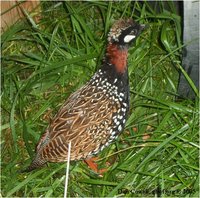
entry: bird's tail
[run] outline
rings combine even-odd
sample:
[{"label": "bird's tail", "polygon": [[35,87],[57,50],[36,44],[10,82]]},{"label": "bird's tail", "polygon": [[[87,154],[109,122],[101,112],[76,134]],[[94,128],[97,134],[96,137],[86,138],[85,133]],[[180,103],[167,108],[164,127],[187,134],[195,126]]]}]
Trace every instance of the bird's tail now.
[{"label": "bird's tail", "polygon": [[38,156],[37,156],[26,169],[21,171],[21,173],[28,172],[30,172],[35,169],[42,167],[46,164],[47,161],[43,159],[42,159]]}]

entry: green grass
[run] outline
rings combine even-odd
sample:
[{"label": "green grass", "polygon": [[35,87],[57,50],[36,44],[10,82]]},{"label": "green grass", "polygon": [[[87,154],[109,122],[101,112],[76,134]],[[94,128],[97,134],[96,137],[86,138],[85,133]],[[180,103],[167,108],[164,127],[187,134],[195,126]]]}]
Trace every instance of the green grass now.
[{"label": "green grass", "polygon": [[[152,7],[149,2],[142,3],[129,1],[115,2],[96,1],[74,2],[68,1],[64,2],[42,2],[42,18],[38,25],[28,13],[26,20],[16,24],[1,35],[2,52],[1,99],[2,108],[1,163],[2,167],[1,178],[2,187],[1,192],[3,197],[62,197],[64,193],[65,163],[51,163],[45,168],[36,170],[30,173],[18,173],[29,165],[34,154],[34,149],[41,135],[47,126],[50,119],[56,112],[67,97],[89,80],[100,65],[105,50],[107,33],[114,20],[131,17],[140,23],[148,24],[149,26],[137,40],[136,45],[129,50],[129,72],[131,92],[131,109],[124,133],[118,138],[116,142],[100,153],[98,165],[104,169],[109,161],[108,171],[101,177],[92,172],[83,162],[71,162],[68,197],[111,197],[115,196],[138,197],[148,197],[158,195],[165,197],[197,197],[199,180],[198,176],[199,166],[198,160],[199,144],[199,117],[198,90],[181,66],[181,53],[183,45],[181,41],[181,18],[176,13],[173,2],[158,2]],[[196,100],[176,100],[179,70],[185,75],[190,85],[196,94]]]}]

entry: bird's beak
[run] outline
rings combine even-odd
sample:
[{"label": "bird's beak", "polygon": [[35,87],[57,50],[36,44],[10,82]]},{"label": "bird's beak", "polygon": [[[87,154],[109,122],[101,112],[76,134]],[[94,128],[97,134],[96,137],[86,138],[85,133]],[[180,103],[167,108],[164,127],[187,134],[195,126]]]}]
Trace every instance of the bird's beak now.
[{"label": "bird's beak", "polygon": [[140,31],[142,31],[147,28],[148,28],[148,26],[144,24],[140,24]]}]

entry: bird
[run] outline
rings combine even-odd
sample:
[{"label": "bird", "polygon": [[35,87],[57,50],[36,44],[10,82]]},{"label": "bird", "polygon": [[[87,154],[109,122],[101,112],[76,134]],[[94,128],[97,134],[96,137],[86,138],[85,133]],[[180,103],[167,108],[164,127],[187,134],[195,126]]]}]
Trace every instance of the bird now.
[{"label": "bird", "polygon": [[130,107],[130,93],[128,71],[128,65],[127,61],[129,48],[146,26],[138,23],[131,18],[126,19],[119,19],[112,25],[107,37],[107,44],[104,56],[102,60],[101,66],[86,84],[70,95],[58,111],[49,124],[39,141],[36,147],[36,153],[31,163],[25,171],[28,172],[44,166],[48,162],[67,162],[68,148],[69,141],[71,144],[70,161],[75,161],[88,159],[96,155],[106,147],[110,145],[122,132],[124,130]]}]

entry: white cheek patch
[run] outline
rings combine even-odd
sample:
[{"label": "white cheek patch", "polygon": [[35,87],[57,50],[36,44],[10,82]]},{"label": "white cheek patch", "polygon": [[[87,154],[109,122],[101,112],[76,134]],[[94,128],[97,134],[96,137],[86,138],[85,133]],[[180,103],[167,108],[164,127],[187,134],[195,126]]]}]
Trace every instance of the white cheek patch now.
[{"label": "white cheek patch", "polygon": [[135,35],[128,35],[124,37],[124,42],[127,43],[128,43],[136,37]]}]

